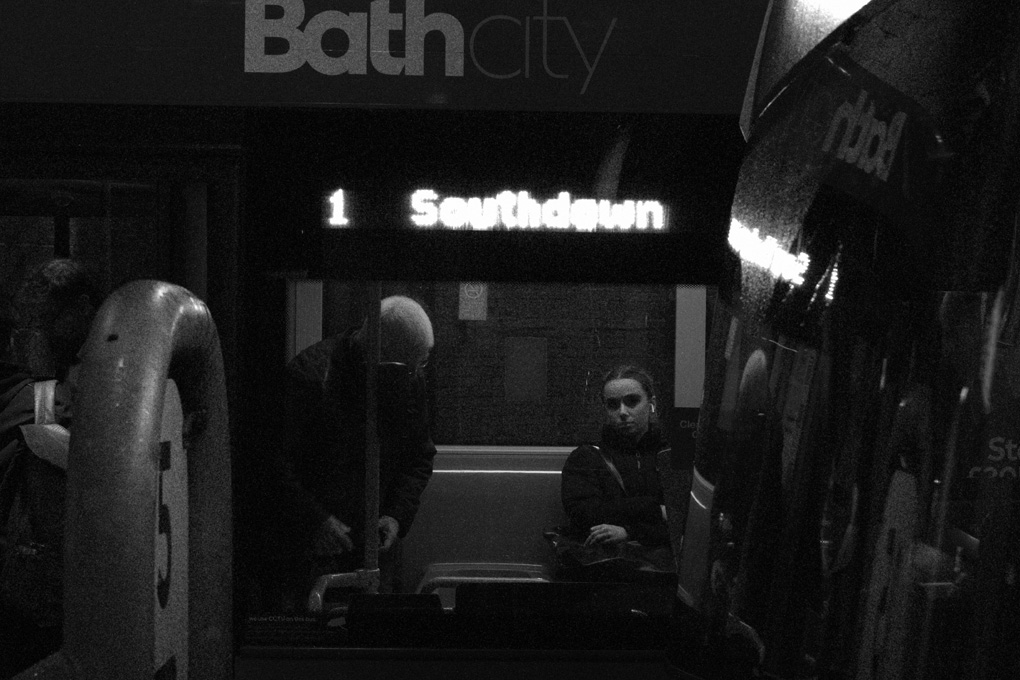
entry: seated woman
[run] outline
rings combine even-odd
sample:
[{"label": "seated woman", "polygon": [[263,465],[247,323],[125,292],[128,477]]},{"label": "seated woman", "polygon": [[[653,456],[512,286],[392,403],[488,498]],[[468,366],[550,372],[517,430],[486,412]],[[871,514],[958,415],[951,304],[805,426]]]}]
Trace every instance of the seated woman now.
[{"label": "seated woman", "polygon": [[668,537],[664,500],[657,467],[657,453],[669,449],[658,424],[654,383],[650,375],[639,367],[626,365],[614,368],[604,377],[602,391],[604,422],[599,445],[584,444],[575,449],[566,460],[561,477],[562,502],[570,523],[571,533],[583,537],[584,547],[612,546],[633,541],[647,548],[668,546]]}]

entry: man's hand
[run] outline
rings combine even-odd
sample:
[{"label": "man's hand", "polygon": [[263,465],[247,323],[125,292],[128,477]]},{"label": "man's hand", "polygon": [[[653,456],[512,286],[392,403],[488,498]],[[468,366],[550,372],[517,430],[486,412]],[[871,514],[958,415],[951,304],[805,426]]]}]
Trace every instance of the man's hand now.
[{"label": "man's hand", "polygon": [[322,523],[317,530],[313,538],[312,547],[313,554],[319,556],[337,556],[349,551],[353,550],[353,542],[349,536],[350,528],[333,516],[329,516]]},{"label": "man's hand", "polygon": [[389,516],[381,516],[378,521],[378,526],[380,537],[380,541],[379,550],[385,551],[392,547],[398,536],[399,530],[399,522],[395,519]]},{"label": "man's hand", "polygon": [[589,535],[584,542],[584,546],[590,546],[596,544],[611,544],[620,543],[626,541],[628,537],[626,529],[619,526],[607,524],[601,524],[591,527]]}]

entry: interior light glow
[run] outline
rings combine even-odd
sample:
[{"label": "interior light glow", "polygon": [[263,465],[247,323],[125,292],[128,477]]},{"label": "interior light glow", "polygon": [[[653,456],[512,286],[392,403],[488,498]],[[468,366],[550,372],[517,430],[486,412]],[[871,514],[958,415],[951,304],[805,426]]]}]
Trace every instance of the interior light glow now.
[{"label": "interior light glow", "polygon": [[814,23],[822,24],[830,32],[855,13],[869,1],[867,0],[801,0],[795,7],[796,16],[803,20],[806,14],[814,19]]},{"label": "interior light glow", "polygon": [[804,282],[803,275],[809,266],[809,256],[805,253],[793,254],[788,252],[780,246],[774,237],[761,238],[758,229],[749,229],[734,218],[731,222],[728,238],[729,245],[738,253],[742,260],[756,265],[768,270],[777,277],[798,285]]},{"label": "interior light glow", "polygon": [[345,211],[345,197],[343,189],[338,189],[328,198],[331,205],[331,212],[328,221],[328,225],[332,227],[343,227],[349,225],[349,220],[346,216]]},{"label": "interior light glow", "polygon": [[589,231],[612,230],[660,231],[665,229],[666,208],[658,201],[628,200],[617,202],[584,198],[573,198],[569,192],[560,192],[556,197],[541,201],[534,198],[526,191],[502,191],[494,196],[473,197],[442,196],[430,189],[419,189],[410,195],[411,221],[417,227],[479,230],[506,229],[536,229]]}]

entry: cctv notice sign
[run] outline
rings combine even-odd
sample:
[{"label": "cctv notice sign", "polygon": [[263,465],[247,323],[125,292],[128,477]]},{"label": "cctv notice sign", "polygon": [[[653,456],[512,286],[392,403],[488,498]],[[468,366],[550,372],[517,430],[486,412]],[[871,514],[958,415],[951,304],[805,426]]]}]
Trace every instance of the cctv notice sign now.
[{"label": "cctv notice sign", "polygon": [[4,0],[0,34],[0,101],[23,102],[285,105],[346,105],[523,110],[627,111],[737,114],[739,110],[767,0],[749,0],[733,3],[694,3],[671,0],[231,0],[139,0],[97,3],[68,3],[55,0]]}]

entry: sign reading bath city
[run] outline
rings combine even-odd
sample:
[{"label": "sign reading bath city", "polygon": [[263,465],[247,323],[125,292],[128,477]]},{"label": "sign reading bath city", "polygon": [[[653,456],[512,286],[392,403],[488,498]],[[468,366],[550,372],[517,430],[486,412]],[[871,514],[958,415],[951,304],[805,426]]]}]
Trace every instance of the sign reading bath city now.
[{"label": "sign reading bath city", "polygon": [[[379,75],[417,77],[425,76],[426,38],[432,33],[441,41],[442,73],[445,77],[463,78],[466,67],[487,78],[496,80],[537,77],[571,79],[571,74],[554,70],[550,64],[550,24],[562,24],[576,51],[574,56],[582,67],[578,94],[584,94],[597,70],[619,18],[610,17],[603,34],[587,45],[582,43],[569,16],[549,15],[549,0],[543,0],[538,16],[491,15],[482,19],[466,35],[465,26],[455,15],[439,11],[425,12],[425,0],[406,0],[404,12],[393,11],[390,0],[372,0],[367,11],[324,10],[306,20],[305,0],[246,0],[245,71],[256,73],[294,72],[307,63],[314,71],[327,76],[366,76],[370,69]],[[497,66],[499,60],[486,58],[493,42],[502,43],[510,40],[517,43],[520,52],[507,69]],[[342,39],[327,47],[329,31],[340,34]],[[394,50],[393,37],[401,32],[403,41]],[[282,49],[272,50],[270,41],[276,40]]]},{"label": "sign reading bath city", "polygon": [[66,3],[55,0],[5,0],[0,30],[0,101],[168,104],[321,104],[509,110],[550,110],[738,113],[767,0],[720,3],[632,0],[170,0],[136,3]]},{"label": "sign reading bath city", "polygon": [[[487,230],[511,230],[515,229],[588,232],[601,231],[643,231],[664,232],[668,225],[668,211],[661,202],[650,200],[600,200],[573,196],[564,190],[549,198],[534,197],[527,191],[503,191],[487,196],[467,196],[443,195],[431,189],[418,189],[410,195],[407,219],[413,227],[426,229]],[[325,227],[334,229],[354,226],[347,212],[347,199],[344,190],[338,189],[327,198]]]}]

